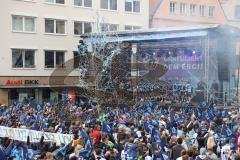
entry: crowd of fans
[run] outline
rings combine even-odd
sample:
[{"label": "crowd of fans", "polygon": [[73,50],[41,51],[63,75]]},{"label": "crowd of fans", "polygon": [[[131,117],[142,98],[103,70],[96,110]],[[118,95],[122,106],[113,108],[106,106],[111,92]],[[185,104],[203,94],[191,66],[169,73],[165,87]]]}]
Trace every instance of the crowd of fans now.
[{"label": "crowd of fans", "polygon": [[[116,107],[91,103],[87,105],[83,104],[76,105],[70,101],[52,105],[48,103],[44,105],[31,106],[27,103],[21,103],[10,106],[1,105],[0,110],[0,125],[16,128],[26,128],[28,129],[42,131],[43,135],[39,143],[33,143],[28,139],[23,142],[11,140],[11,137],[7,138],[0,138],[0,160],[11,159],[21,160],[42,159],[62,159],[67,160],[84,159],[89,160],[93,159],[106,160],[187,160],[215,160],[219,159],[226,160],[236,160],[240,159],[239,149],[240,143],[239,139],[240,133],[240,118],[238,108],[226,109],[213,108],[207,104],[203,107],[196,108],[192,107],[179,108],[172,106],[167,107],[160,103],[161,100],[152,98],[148,100],[140,100],[133,106],[127,106],[123,101]],[[63,144],[59,145],[53,142],[44,142],[44,133],[47,132],[70,134],[74,135],[72,142],[66,145]]]}]

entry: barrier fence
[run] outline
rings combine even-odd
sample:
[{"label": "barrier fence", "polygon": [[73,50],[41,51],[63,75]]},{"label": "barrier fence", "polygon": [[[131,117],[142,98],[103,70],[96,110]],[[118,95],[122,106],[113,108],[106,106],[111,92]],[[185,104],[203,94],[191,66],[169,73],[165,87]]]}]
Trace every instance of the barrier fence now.
[{"label": "barrier fence", "polygon": [[38,131],[28,129],[18,128],[13,128],[2,126],[0,126],[0,137],[6,137],[10,139],[16,140],[18,141],[27,142],[27,137],[29,136],[31,144],[32,143],[36,143],[40,142],[41,137],[44,136],[44,142],[54,142],[59,145],[62,144],[67,144],[71,142],[73,138],[73,135],[67,134],[53,133]]}]

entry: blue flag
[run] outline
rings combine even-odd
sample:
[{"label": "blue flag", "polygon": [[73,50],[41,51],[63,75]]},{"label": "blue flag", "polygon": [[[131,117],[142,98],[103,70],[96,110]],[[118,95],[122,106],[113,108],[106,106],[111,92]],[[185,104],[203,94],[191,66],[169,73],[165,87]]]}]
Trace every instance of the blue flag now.
[{"label": "blue flag", "polygon": [[177,129],[176,131],[175,127],[172,127],[171,131],[171,135],[177,135]]},{"label": "blue flag", "polygon": [[112,134],[112,130],[110,126],[108,125],[106,121],[105,120],[102,124],[102,132],[104,132],[108,134]]},{"label": "blue flag", "polygon": [[151,133],[151,131],[154,126],[152,125],[148,122],[144,122],[144,128],[147,133]]},{"label": "blue flag", "polygon": [[0,145],[0,159],[2,160],[6,160],[6,156],[5,158],[6,154],[3,147]]},{"label": "blue flag", "polygon": [[232,134],[231,128],[230,130],[228,127],[227,131],[227,135],[229,138]]},{"label": "blue flag", "polygon": [[210,119],[209,114],[207,111],[205,114],[205,119],[208,120]]},{"label": "blue flag", "polygon": [[138,159],[139,152],[137,148],[136,148],[134,144],[130,143],[128,143],[125,147],[124,151],[126,156],[125,156],[127,160],[134,160]]},{"label": "blue flag", "polygon": [[222,137],[230,137],[232,134],[231,128],[230,130],[225,124],[222,128]]},{"label": "blue flag", "polygon": [[14,146],[11,151],[10,156],[12,158],[16,158],[18,160],[24,160],[24,157],[22,149],[20,147]]},{"label": "blue flag", "polygon": [[158,130],[154,127],[153,129],[152,127],[151,136],[151,141],[153,142],[157,142],[159,145],[161,143],[161,139],[158,133]]},{"label": "blue flag", "polygon": [[79,133],[84,140],[85,142],[90,138],[88,134],[87,134],[85,130],[84,131],[82,127],[80,127],[79,132]]},{"label": "blue flag", "polygon": [[80,127],[79,131],[81,136],[82,136],[85,142],[85,149],[79,153],[79,156],[83,158],[89,159],[92,155],[93,150],[93,146],[90,136]]},{"label": "blue flag", "polygon": [[125,111],[126,105],[123,103],[121,103],[119,107],[120,109],[120,113],[125,113]]},{"label": "blue flag", "polygon": [[93,153],[92,154],[93,150],[93,145],[91,139],[90,138],[86,141],[85,148],[83,151],[80,151],[79,156],[80,157],[88,159],[90,159],[90,157],[91,157]]},{"label": "blue flag", "polygon": [[63,147],[61,147],[58,151],[56,155],[56,158],[59,159],[65,157],[68,151],[70,146],[72,145],[73,141],[71,141],[71,142]]}]

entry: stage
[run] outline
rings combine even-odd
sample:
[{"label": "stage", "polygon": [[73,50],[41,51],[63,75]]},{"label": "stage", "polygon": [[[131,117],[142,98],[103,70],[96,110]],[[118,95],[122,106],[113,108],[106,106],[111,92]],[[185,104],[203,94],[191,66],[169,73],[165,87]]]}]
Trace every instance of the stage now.
[{"label": "stage", "polygon": [[[88,54],[93,55],[102,61],[103,69],[100,73],[101,76],[96,77],[96,74],[92,75],[88,74],[87,79],[92,76],[97,83],[96,88],[106,88],[110,86],[118,93],[121,83],[130,87],[132,91],[132,97],[139,97],[141,88],[138,86],[147,85],[159,81],[169,82],[170,85],[185,86],[190,85],[191,93],[195,93],[197,89],[203,92],[203,101],[210,101],[212,97],[212,85],[215,81],[218,85],[219,99],[224,99],[223,93],[228,93],[227,101],[231,100],[230,91],[234,87],[232,73],[235,71],[236,65],[234,60],[235,56],[236,40],[239,36],[239,29],[230,26],[222,25],[201,25],[186,27],[153,29],[145,31],[117,32],[108,33],[101,35],[97,34],[85,35],[81,36],[83,44],[87,46],[88,50]],[[172,87],[166,87],[165,93],[176,92]]]}]

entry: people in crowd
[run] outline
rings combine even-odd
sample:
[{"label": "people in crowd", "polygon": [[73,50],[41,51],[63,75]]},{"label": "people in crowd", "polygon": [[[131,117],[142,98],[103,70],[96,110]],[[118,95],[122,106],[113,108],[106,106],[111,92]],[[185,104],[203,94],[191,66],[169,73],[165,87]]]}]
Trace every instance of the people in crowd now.
[{"label": "people in crowd", "polygon": [[[179,107],[172,105],[163,106],[158,97],[152,97],[148,100],[142,99],[132,107],[121,101],[121,107],[109,107],[102,104],[91,104],[87,106],[81,103],[77,105],[70,101],[64,103],[52,104],[47,104],[40,106],[32,106],[28,103],[17,103],[11,106],[1,105],[0,110],[0,126],[15,128],[22,128],[30,130],[39,131],[43,133],[39,142],[31,142],[30,134],[26,140],[18,141],[11,137],[0,137],[0,159],[15,159],[19,160],[38,159],[64,159],[68,160],[81,159],[89,160],[93,159],[100,160],[177,160],[185,159],[190,160],[220,159],[235,160],[239,159],[239,126],[240,118],[238,108],[223,109],[211,107]],[[52,133],[72,135],[72,141],[67,144],[59,144],[47,141],[44,133]]]}]

